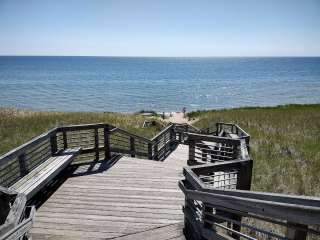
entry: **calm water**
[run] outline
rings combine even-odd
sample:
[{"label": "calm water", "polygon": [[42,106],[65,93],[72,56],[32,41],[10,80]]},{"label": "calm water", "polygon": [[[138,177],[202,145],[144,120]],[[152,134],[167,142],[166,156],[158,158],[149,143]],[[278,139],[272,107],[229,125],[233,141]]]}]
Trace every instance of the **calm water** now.
[{"label": "calm water", "polygon": [[289,103],[320,103],[320,58],[118,58],[108,57],[104,58],[88,57],[0,57],[0,106],[25,108],[41,110],[82,111],[109,111],[130,112],[145,109],[153,109],[157,111],[176,111],[186,106],[188,110],[216,108],[226,108],[242,106],[256,106],[275,105]]}]

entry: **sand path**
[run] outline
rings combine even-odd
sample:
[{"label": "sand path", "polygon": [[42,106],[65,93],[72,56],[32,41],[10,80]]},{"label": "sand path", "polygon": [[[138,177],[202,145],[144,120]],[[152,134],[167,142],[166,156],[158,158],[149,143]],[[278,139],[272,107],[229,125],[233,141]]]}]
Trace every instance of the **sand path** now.
[{"label": "sand path", "polygon": [[188,118],[183,116],[185,115],[181,112],[172,112],[170,117],[169,115],[169,117],[165,119],[165,121],[174,123],[178,123],[182,124],[185,123],[192,124],[198,120],[199,119],[188,120]]}]

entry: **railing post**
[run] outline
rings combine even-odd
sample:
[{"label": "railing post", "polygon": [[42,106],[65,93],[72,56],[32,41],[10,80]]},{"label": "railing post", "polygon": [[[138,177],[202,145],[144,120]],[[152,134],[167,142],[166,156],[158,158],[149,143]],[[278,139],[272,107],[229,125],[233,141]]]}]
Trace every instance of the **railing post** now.
[{"label": "railing post", "polygon": [[20,175],[22,177],[28,174],[28,170],[26,164],[25,155],[24,153],[20,155],[19,154],[18,161],[19,161]]},{"label": "railing post", "polygon": [[307,234],[308,226],[299,224],[289,223],[288,224],[286,235],[286,237],[290,240],[306,240],[307,238]]},{"label": "railing post", "polygon": [[110,142],[110,130],[109,125],[106,124],[104,128],[104,140],[105,156],[105,160],[107,160],[111,159],[111,155]]},{"label": "railing post", "polygon": [[135,155],[135,141],[134,137],[131,136],[130,139],[130,147],[131,157],[135,157],[136,153]]},{"label": "railing post", "polygon": [[155,143],[154,146],[154,154],[153,158],[154,160],[158,160],[158,143]]},{"label": "railing post", "polygon": [[170,129],[170,148],[172,149],[173,146],[176,140],[175,137],[175,131],[173,127]]},{"label": "railing post", "polygon": [[152,152],[152,144],[150,143],[148,143],[148,159],[152,160],[153,159]]},{"label": "railing post", "polygon": [[57,151],[57,137],[55,132],[54,135],[50,137],[51,153],[53,157],[56,153]]},{"label": "railing post", "polygon": [[191,139],[190,141],[189,139],[189,158],[187,162],[188,165],[195,165],[196,161],[195,160],[195,140]]},{"label": "railing post", "polygon": [[98,161],[99,159],[99,138],[98,133],[98,129],[97,126],[94,130],[95,147],[95,160]]},{"label": "railing post", "polygon": [[182,143],[182,132],[179,132],[178,139],[179,143]]},{"label": "railing post", "polygon": [[[252,160],[248,160],[247,162],[238,169],[237,176],[237,182],[236,189],[241,190],[247,190],[249,191],[251,187],[252,172],[253,162]],[[232,227],[232,229],[238,232],[242,231],[241,230],[241,225],[235,224],[233,222]],[[240,222],[242,221],[242,216],[235,214],[233,214],[232,219],[237,221]],[[239,235],[237,234],[232,233],[231,236],[236,239],[240,239]]]},{"label": "railing post", "polygon": [[247,190],[249,191],[251,187],[252,174],[253,162],[252,160],[248,160],[247,162],[238,169],[237,176],[237,184],[236,189],[243,190]]},{"label": "railing post", "polygon": [[68,148],[67,139],[67,134],[66,130],[63,130],[63,139],[64,149],[67,149]]},{"label": "railing post", "polygon": [[216,135],[218,136],[220,132],[220,124],[218,123],[216,123]]}]

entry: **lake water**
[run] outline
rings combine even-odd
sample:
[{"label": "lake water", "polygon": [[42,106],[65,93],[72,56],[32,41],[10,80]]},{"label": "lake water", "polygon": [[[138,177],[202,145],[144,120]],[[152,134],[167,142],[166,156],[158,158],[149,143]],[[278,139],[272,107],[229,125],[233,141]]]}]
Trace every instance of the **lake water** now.
[{"label": "lake water", "polygon": [[293,103],[320,103],[320,58],[155,58],[99,57],[0,57],[0,107],[14,107],[41,110],[76,111],[106,111],[129,112],[142,110],[171,111],[178,111],[185,107],[189,110],[220,108],[227,108],[245,106],[266,106]]}]

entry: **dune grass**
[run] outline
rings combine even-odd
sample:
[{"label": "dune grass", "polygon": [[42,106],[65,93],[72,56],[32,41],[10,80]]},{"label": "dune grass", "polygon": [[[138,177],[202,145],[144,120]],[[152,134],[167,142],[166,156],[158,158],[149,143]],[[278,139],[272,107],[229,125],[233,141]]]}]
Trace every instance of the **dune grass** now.
[{"label": "dune grass", "polygon": [[23,110],[0,108],[0,155],[22,144],[36,136],[54,127],[72,124],[77,124],[98,123],[100,122],[112,124],[142,136],[150,138],[160,131],[162,127],[160,126],[153,126],[145,128],[141,128],[145,119],[144,117],[138,114],[105,113],[77,112],[38,112]]},{"label": "dune grass", "polygon": [[[200,128],[215,128],[215,123],[219,121],[237,123],[251,135],[251,156],[254,161],[253,183],[252,190],[320,196],[320,104],[313,105],[289,105],[276,107],[254,108],[244,108],[193,112],[188,114],[188,118],[200,118],[194,125]],[[48,112],[38,112],[0,108],[0,155],[22,144],[43,132],[57,126],[72,124],[105,122],[116,125],[139,135],[150,138],[161,130],[161,126],[142,128],[144,117],[137,114],[105,113],[86,113]]]},{"label": "dune grass", "polygon": [[239,125],[251,135],[251,156],[254,161],[254,165],[252,187],[253,190],[304,195],[320,196],[320,104],[314,104],[312,105],[289,105],[274,107],[243,108],[224,110],[201,111],[189,113],[188,118],[200,118],[195,126],[202,128],[214,128],[213,124],[219,121],[236,123]]}]

